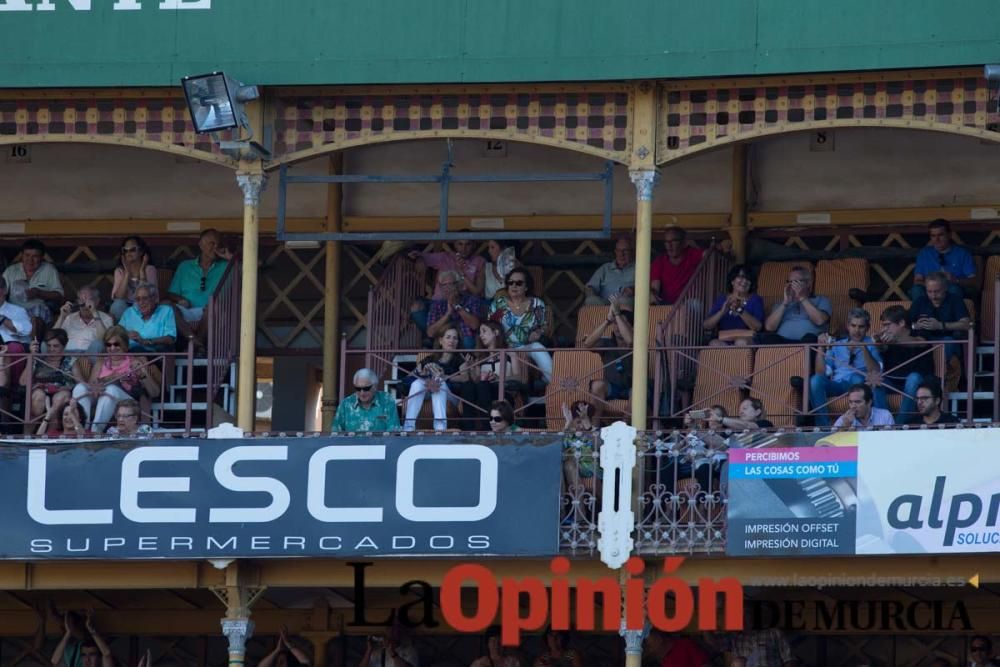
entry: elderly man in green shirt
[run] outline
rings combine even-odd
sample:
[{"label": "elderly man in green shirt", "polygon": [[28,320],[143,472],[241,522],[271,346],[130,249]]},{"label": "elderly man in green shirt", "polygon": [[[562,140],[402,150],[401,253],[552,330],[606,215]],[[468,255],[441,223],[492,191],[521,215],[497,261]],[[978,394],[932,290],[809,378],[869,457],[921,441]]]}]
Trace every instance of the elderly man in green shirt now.
[{"label": "elderly man in green shirt", "polygon": [[388,393],[377,390],[378,375],[369,368],[363,368],[354,373],[353,382],[355,393],[345,398],[338,408],[332,427],[333,432],[380,432],[401,430],[396,403]]}]

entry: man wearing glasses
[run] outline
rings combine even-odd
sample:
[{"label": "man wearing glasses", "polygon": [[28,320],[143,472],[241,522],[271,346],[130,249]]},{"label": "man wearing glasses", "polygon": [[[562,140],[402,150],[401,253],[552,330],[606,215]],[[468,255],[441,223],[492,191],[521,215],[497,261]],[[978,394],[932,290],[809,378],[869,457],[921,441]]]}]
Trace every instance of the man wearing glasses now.
[{"label": "man wearing glasses", "polygon": [[[881,358],[872,338],[867,335],[870,327],[870,314],[861,308],[854,308],[849,312],[847,329],[848,337],[836,341],[828,334],[820,334],[818,344],[828,350],[821,356],[817,354],[814,365],[814,374],[810,379],[810,405],[815,414],[815,424],[823,428],[829,425],[828,406],[828,394],[841,395],[855,384],[865,382],[869,375],[881,371]],[[884,403],[885,397],[884,393],[876,395],[876,407],[886,408],[885,404],[879,405],[879,395]],[[861,342],[869,345],[860,346]]]},{"label": "man wearing glasses", "polygon": [[910,291],[910,301],[916,301],[921,297],[926,296],[925,281],[930,274],[940,272],[947,277],[947,291],[960,299],[964,297],[966,290],[975,290],[977,286],[976,269],[973,259],[968,250],[952,243],[950,223],[946,220],[938,218],[930,223],[928,229],[930,242],[918,253],[914,274],[914,284]]},{"label": "man wearing glasses", "polygon": [[937,382],[924,382],[917,388],[915,397],[917,409],[917,414],[910,417],[907,423],[913,425],[956,424],[960,422],[954,415],[941,411],[942,395],[941,385]]},{"label": "man wearing glasses", "polygon": [[968,667],[997,667],[997,661],[991,658],[992,650],[992,644],[990,639],[983,635],[976,635],[971,638],[969,649],[969,654]]},{"label": "man wearing glasses", "polygon": [[157,288],[151,284],[141,283],[135,290],[135,304],[124,312],[119,322],[120,326],[128,331],[130,352],[171,352],[176,344],[177,330],[173,308],[159,303]]},{"label": "man wearing glasses", "polygon": [[362,368],[353,375],[354,394],[347,397],[338,407],[332,426],[333,432],[380,432],[401,430],[396,404],[392,397],[386,392],[377,390],[378,375],[369,368]]},{"label": "man wearing glasses", "polygon": [[183,322],[198,326],[181,325],[182,333],[188,336],[199,336],[205,309],[233,256],[231,250],[220,246],[220,235],[216,229],[206,229],[200,235],[198,245],[200,252],[199,257],[181,262],[178,266],[171,281],[166,298],[175,305]]}]

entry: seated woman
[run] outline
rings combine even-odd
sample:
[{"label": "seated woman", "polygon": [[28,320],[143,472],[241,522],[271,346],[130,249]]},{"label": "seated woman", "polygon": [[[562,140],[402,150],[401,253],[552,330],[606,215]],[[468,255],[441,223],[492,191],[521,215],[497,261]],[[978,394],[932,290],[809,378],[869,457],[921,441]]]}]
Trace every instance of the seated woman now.
[{"label": "seated woman", "polygon": [[490,428],[493,433],[498,435],[518,432],[520,429],[514,422],[514,415],[513,406],[508,402],[504,400],[499,400],[490,405]]},{"label": "seated woman", "polygon": [[[505,352],[505,340],[502,328],[495,321],[486,321],[481,324],[478,331],[479,347],[482,353],[475,367],[471,368],[469,381],[463,385],[462,397],[465,401],[463,415],[465,423],[471,430],[484,431],[489,430],[487,422],[490,405],[494,401],[513,394],[524,393],[525,369],[518,355]],[[504,380],[504,391],[502,396],[499,387],[501,374]]]},{"label": "seated woman", "polygon": [[536,658],[533,667],[583,667],[583,659],[579,652],[574,649],[569,648],[569,632],[555,631],[548,627],[543,634],[543,644],[547,651]]},{"label": "seated woman", "polygon": [[120,264],[115,268],[111,296],[113,301],[109,311],[117,323],[125,311],[135,303],[135,293],[138,286],[143,283],[158,285],[158,272],[152,260],[149,248],[142,238],[135,236],[129,236],[124,238],[121,245],[121,257]]},{"label": "seated woman", "polygon": [[766,419],[764,407],[762,401],[756,398],[747,398],[740,403],[739,409],[737,417],[726,417],[722,419],[722,425],[734,431],[754,431],[767,428],[773,428],[774,424],[770,421]]},{"label": "seated woman", "polygon": [[160,393],[161,372],[143,356],[130,357],[126,354],[129,342],[127,333],[121,326],[114,326],[106,332],[104,338],[107,356],[99,357],[92,370],[88,381],[77,384],[72,395],[78,400],[89,420],[95,398],[97,400],[96,409],[92,421],[88,424],[94,433],[104,433],[119,401],[131,398],[147,404]]},{"label": "seated woman", "polygon": [[517,241],[503,241],[491,240],[486,243],[489,260],[485,268],[485,286],[484,295],[486,299],[493,299],[497,292],[505,289],[504,280],[508,273],[515,268],[518,262],[516,257]]},{"label": "seated woman", "polygon": [[764,306],[762,298],[753,292],[755,286],[753,275],[747,265],[735,265],[727,275],[726,284],[730,286],[730,293],[719,295],[713,304],[703,324],[704,329],[711,331],[717,330],[717,336],[709,344],[715,346],[736,344],[746,345],[752,342],[753,335],[762,329],[764,318]]},{"label": "seated woman", "polygon": [[508,273],[505,282],[508,294],[496,296],[490,305],[489,318],[500,324],[504,332],[508,347],[517,350],[528,351],[533,362],[541,372],[546,383],[551,383],[553,362],[550,354],[541,340],[546,333],[548,325],[548,317],[546,305],[542,299],[532,296],[533,284],[530,274],[524,268],[515,268]]},{"label": "seated woman", "polygon": [[[579,399],[568,406],[564,402],[561,407],[564,419],[563,458],[563,476],[566,489],[572,492],[575,487],[589,493],[595,493],[595,473],[597,466],[595,440],[594,436],[599,429],[594,422],[596,411],[594,405]],[[594,520],[591,515],[588,520]]]},{"label": "seated woman", "polygon": [[25,434],[44,434],[48,429],[49,425],[58,422],[63,408],[70,400],[74,385],[85,380],[77,359],[63,354],[69,337],[65,330],[54,328],[47,331],[43,337],[48,350],[44,355],[40,354],[40,345],[37,339],[30,344],[30,351],[36,355],[31,371],[26,364],[19,380],[21,387],[27,387],[30,375],[32,385],[31,398],[31,413],[33,417],[41,417],[41,423],[36,426],[33,421],[25,424]]},{"label": "seated woman", "polygon": [[79,436],[88,435],[84,426],[86,419],[82,408],[77,401],[72,399],[64,405],[57,419],[51,423],[44,422],[40,425],[36,435],[44,435],[49,437],[72,436]]},{"label": "seated woman", "polygon": [[449,401],[458,402],[451,392],[449,384],[455,385],[467,382],[468,370],[467,360],[459,354],[460,333],[457,328],[452,327],[445,330],[436,343],[440,351],[419,362],[406,400],[404,430],[413,431],[416,427],[416,420],[424,400],[430,396],[434,417],[434,429],[438,431],[447,429],[447,405]]}]

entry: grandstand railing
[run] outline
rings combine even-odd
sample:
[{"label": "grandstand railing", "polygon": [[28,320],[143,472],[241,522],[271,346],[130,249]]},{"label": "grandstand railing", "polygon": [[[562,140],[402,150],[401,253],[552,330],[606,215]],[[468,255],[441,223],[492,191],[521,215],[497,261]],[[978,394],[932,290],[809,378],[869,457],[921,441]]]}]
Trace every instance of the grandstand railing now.
[{"label": "grandstand railing", "polygon": [[[227,267],[215,290],[211,296],[205,310],[206,326],[206,429],[214,426],[214,406],[217,395],[237,356],[239,331],[241,323],[241,263],[238,257],[234,257]],[[188,375],[189,383],[188,412],[191,406],[190,393],[193,375],[190,371]],[[254,326],[254,323],[243,323],[244,326]]]},{"label": "grandstand railing", "polygon": [[376,284],[369,288],[367,314],[367,337],[366,350],[370,355],[364,365],[383,375],[389,366],[384,362],[382,352],[402,348],[416,348],[420,343],[419,332],[410,319],[410,306],[417,299],[423,296],[424,281],[414,262],[403,254],[396,254],[385,269]]}]

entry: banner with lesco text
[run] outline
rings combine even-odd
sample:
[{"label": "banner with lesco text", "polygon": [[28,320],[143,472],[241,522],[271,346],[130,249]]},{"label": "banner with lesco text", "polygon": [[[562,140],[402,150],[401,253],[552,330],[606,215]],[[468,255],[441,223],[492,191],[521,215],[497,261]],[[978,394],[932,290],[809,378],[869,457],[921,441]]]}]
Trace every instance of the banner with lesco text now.
[{"label": "banner with lesco text", "polygon": [[557,553],[562,444],[557,436],[533,435],[498,438],[461,436],[276,438],[261,440],[167,440],[34,446],[0,444],[0,559],[298,557],[520,555],[546,556]]},{"label": "banner with lesco text", "polygon": [[727,554],[741,556],[864,554],[932,554],[1000,552],[1000,456],[995,455],[1000,429],[926,430],[816,434],[816,447],[772,447],[730,450]]}]

